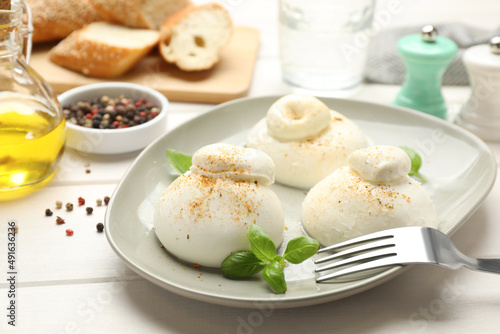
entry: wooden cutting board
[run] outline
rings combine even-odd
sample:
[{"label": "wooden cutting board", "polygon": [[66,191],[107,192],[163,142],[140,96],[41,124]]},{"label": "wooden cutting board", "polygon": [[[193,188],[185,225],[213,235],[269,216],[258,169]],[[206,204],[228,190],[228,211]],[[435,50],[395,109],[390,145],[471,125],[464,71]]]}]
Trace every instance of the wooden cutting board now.
[{"label": "wooden cutting board", "polygon": [[249,27],[236,27],[229,43],[222,51],[220,61],[210,70],[198,72],[183,72],[174,65],[166,63],[156,50],[141,61],[134,69],[122,76],[111,80],[106,80],[87,77],[54,64],[48,59],[48,52],[55,44],[34,45],[30,65],[43,77],[44,77],[58,94],[75,87],[93,83],[114,81],[118,81],[141,84],[157,90],[162,93],[171,101],[210,103],[220,103],[247,95],[251,83],[259,45],[259,31]]}]

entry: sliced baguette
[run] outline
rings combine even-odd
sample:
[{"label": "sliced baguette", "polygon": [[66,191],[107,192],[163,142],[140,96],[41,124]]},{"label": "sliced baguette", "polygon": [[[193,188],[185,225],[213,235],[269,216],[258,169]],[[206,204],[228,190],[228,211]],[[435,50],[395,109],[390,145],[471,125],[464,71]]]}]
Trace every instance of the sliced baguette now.
[{"label": "sliced baguette", "polygon": [[120,76],[129,70],[148,54],[152,48],[156,46],[159,40],[159,32],[153,30],[128,28],[103,22],[96,22],[90,24],[83,28],[74,32],[53,48],[49,53],[50,60],[56,64],[70,69],[91,77],[106,78],[110,78]]},{"label": "sliced baguette", "polygon": [[106,21],[112,22],[131,27],[151,29],[159,29],[163,21],[169,16],[191,3],[189,0],[89,0],[93,6]]},{"label": "sliced baguette", "polygon": [[27,0],[32,12],[34,33],[33,31],[33,43],[37,43],[63,39],[72,32],[85,26],[90,23],[104,20],[92,6],[88,0]]},{"label": "sliced baguette", "polygon": [[220,53],[221,48],[228,43],[233,31],[233,26],[232,21],[227,11],[223,7],[216,3],[212,3],[199,6],[189,6],[171,16],[162,24],[161,37],[159,48],[161,55],[167,62],[176,64],[181,69],[185,71],[198,71],[210,69],[219,61]]}]

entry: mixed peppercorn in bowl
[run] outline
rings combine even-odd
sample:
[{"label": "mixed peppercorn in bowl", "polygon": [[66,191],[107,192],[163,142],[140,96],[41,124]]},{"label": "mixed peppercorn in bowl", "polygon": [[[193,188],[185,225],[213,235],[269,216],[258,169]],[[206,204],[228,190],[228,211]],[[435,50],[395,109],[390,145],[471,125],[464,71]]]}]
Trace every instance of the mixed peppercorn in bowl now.
[{"label": "mixed peppercorn in bowl", "polygon": [[117,82],[110,82],[87,85],[75,88],[61,94],[59,99],[67,125],[67,136],[66,147],[87,153],[100,154],[120,154],[140,150],[146,146],[166,131],[166,114],[168,110],[169,103],[166,97],[157,91],[142,85]]}]

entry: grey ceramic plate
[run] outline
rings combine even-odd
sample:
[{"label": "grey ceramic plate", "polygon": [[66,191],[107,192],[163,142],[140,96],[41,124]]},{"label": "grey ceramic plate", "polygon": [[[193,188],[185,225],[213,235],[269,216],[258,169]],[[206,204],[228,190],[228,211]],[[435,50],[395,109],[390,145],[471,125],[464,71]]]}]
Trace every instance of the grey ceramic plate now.
[{"label": "grey ceramic plate", "polygon": [[[157,285],[184,296],[207,302],[238,307],[257,307],[263,303],[272,303],[273,308],[300,307],[335,300],[364,291],[395,277],[403,271],[405,267],[394,267],[354,281],[322,284],[316,284],[312,272],[312,261],[299,265],[291,265],[285,269],[289,290],[283,295],[274,294],[262,279],[234,280],[226,278],[217,270],[191,267],[169,255],[161,246],[152,229],[153,207],[162,192],[175,178],[166,160],[165,149],[170,148],[190,153],[207,144],[218,142],[229,142],[243,145],[249,129],[266,114],[268,108],[278,97],[266,97],[236,100],[217,106],[211,111],[177,128],[158,139],[143,151],[119,183],[107,209],[105,223],[107,238],[115,252],[136,272]],[[486,145],[476,137],[465,131],[440,119],[407,109],[348,100],[322,98],[330,107],[342,113],[357,123],[375,144],[386,144],[412,147],[420,153],[423,159],[422,173],[429,179],[425,186],[436,206],[441,222],[440,229],[448,235],[452,234],[474,211],[491,189],[496,175],[496,164],[493,156]],[[305,195],[303,191],[276,184],[272,186],[282,201],[286,217],[286,239],[301,234],[300,219],[300,206]]]}]

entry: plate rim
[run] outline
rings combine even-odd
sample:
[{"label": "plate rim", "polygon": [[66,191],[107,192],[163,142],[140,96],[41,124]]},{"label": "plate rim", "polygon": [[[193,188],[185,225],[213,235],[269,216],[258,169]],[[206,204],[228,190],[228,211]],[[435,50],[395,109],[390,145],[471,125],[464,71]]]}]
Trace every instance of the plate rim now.
[{"label": "plate rim", "polygon": [[[115,188],[106,211],[104,220],[106,237],[112,249],[125,263],[131,269],[145,279],[173,293],[196,300],[219,305],[243,308],[254,308],[256,303],[272,303],[274,308],[291,308],[315,305],[348,297],[365,291],[382,284],[394,278],[415,265],[395,266],[369,277],[353,282],[352,286],[340,292],[333,293],[329,290],[319,295],[297,296],[284,299],[279,297],[266,299],[234,297],[226,295],[220,295],[209,292],[204,293],[168,280],[139,266],[126,255],[115,242],[109,228],[110,214],[117,193],[138,161],[158,142],[162,141],[167,136],[172,136],[190,126],[192,122],[199,121],[209,117],[214,113],[229,106],[256,100],[277,99],[284,95],[272,95],[239,98],[213,106],[207,111],[171,129],[149,144],[136,158],[124,174]],[[497,164],[494,156],[487,144],[474,134],[450,122],[422,112],[403,107],[393,105],[364,101],[343,98],[323,97],[317,97],[321,99],[325,98],[333,102],[348,103],[386,108],[425,119],[452,129],[467,137],[486,152],[495,172],[490,176],[488,186],[467,213],[445,233],[450,236],[460,228],[463,224],[476,210],[490,192],[495,183]]]}]

